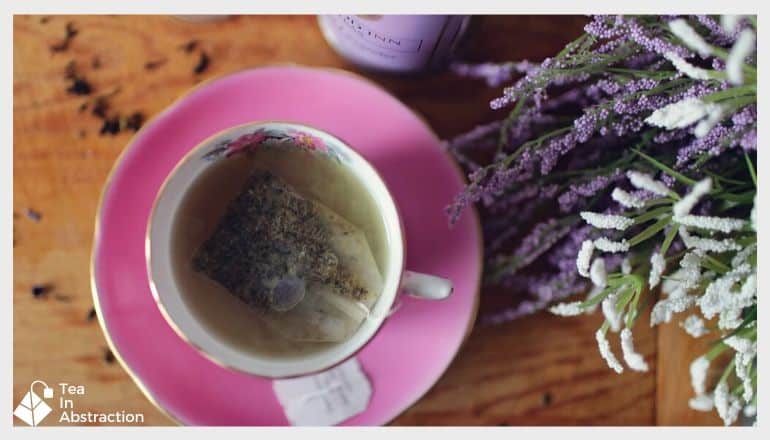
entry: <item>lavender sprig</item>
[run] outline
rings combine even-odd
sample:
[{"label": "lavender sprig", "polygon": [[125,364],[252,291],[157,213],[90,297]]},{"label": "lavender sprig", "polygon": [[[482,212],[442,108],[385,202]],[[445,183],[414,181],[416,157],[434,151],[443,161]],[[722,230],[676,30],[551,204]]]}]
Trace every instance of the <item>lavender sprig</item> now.
[{"label": "lavender sprig", "polygon": [[[486,80],[491,87],[513,81],[490,105],[495,109],[511,108],[506,118],[447,143],[469,171],[469,185],[447,209],[452,222],[467,205],[481,202],[487,243],[487,282],[501,284],[518,305],[483,318],[494,323],[531,313],[594,285],[585,300],[560,303],[550,310],[568,317],[600,307],[606,319],[596,335],[600,353],[615,371],[648,369],[645,359],[635,351],[632,330],[647,292],[659,286],[665,295],[652,307],[652,324],[668,322],[678,313],[691,313],[681,325],[692,337],[721,336],[712,350],[694,361],[691,369],[695,394],[689,405],[700,410],[716,409],[727,425],[733,423],[742,409],[749,414],[756,405],[756,232],[754,225],[756,182],[756,21],[755,17],[669,16],[595,16],[583,34],[555,56],[535,65],[529,62],[454,66],[455,73]],[[730,365],[709,393],[704,374],[712,360],[729,353],[733,355]],[[620,332],[622,356],[612,354],[607,338],[610,332]]]}]

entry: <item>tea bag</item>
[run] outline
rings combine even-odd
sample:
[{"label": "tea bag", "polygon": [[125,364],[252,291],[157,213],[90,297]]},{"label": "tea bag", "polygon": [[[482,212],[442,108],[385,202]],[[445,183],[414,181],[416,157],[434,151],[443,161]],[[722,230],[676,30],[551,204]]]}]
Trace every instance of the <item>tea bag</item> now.
[{"label": "tea bag", "polygon": [[193,259],[193,267],[221,285],[249,306],[263,310],[261,317],[271,329],[285,338],[296,341],[335,342],[347,339],[367,317],[382,288],[382,279],[363,232],[323,205],[304,198],[287,184],[268,172],[258,171],[246,181],[241,193],[231,202],[212,235],[205,241]]}]

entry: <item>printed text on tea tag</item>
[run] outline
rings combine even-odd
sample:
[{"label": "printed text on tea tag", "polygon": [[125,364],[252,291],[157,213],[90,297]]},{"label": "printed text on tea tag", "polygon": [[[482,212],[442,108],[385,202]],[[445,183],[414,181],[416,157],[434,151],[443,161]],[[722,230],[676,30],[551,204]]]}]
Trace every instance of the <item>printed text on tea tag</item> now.
[{"label": "printed text on tea tag", "polygon": [[372,391],[371,384],[363,372],[359,363],[355,357],[335,367],[320,373],[297,378],[278,380],[273,381],[273,387],[277,397],[282,406],[289,421],[293,425],[316,426],[326,426],[335,425],[365,410],[368,404]]}]

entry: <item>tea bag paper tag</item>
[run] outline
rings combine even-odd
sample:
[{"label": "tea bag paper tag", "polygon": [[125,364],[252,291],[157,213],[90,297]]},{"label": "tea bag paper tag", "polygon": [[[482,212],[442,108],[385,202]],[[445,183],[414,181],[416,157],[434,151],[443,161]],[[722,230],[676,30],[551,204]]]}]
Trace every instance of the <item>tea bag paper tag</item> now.
[{"label": "tea bag paper tag", "polygon": [[320,373],[297,378],[277,380],[273,381],[273,388],[280,403],[291,425],[310,426],[328,426],[335,425],[365,410],[372,394],[372,387],[356,358],[352,358],[339,365]]}]

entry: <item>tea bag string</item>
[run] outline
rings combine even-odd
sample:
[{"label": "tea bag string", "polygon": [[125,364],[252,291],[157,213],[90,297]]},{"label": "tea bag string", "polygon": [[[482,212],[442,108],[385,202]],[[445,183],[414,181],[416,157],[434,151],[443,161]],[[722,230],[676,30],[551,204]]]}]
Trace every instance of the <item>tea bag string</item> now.
[{"label": "tea bag string", "polygon": [[366,313],[365,319],[372,318],[378,319],[381,318],[386,318],[392,315],[402,307],[403,303],[401,299],[397,297],[390,309],[385,312],[378,314],[374,313],[362,303],[357,304],[364,309]]}]

